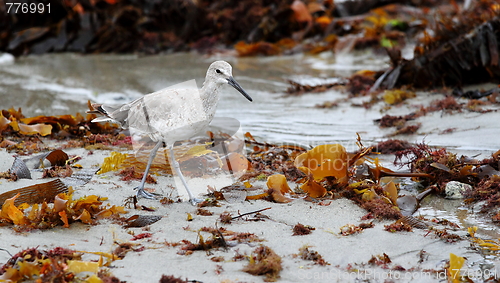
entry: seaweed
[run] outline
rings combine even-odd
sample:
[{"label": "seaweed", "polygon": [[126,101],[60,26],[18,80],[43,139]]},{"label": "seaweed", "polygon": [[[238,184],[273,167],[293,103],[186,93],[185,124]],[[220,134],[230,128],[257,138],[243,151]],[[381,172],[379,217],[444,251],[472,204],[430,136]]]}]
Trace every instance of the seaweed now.
[{"label": "seaweed", "polygon": [[389,140],[379,142],[375,148],[374,151],[379,152],[383,154],[394,154],[400,151],[408,149],[412,146],[408,141],[395,139],[387,139]]},{"label": "seaweed", "polygon": [[306,260],[313,261],[315,265],[316,264],[322,266],[330,265],[331,264],[326,261],[325,261],[323,257],[316,251],[310,250],[310,246],[304,246],[300,248],[299,247],[299,252],[298,257],[299,255],[301,259]]},{"label": "seaweed", "polygon": [[480,181],[474,189],[466,191],[464,194],[465,201],[464,202],[468,204],[471,204],[479,202],[484,202],[481,206],[481,211],[479,212],[485,213],[493,211],[500,206],[500,175],[496,175],[489,178],[486,178]]},{"label": "seaweed", "polygon": [[[197,231],[198,235],[198,242],[196,243],[186,240],[182,240],[180,244],[180,249],[176,254],[183,255],[189,255],[196,251],[204,251],[208,254],[211,254],[211,250],[217,249],[221,249],[228,250],[228,242],[245,243],[258,242],[262,241],[259,237],[252,233],[238,232],[234,232],[226,229],[222,227],[218,228],[207,227],[203,227]],[[211,237],[208,239],[204,238],[201,232],[210,233]]]},{"label": "seaweed", "polygon": [[411,226],[405,223],[396,223],[398,222],[387,225],[384,225],[384,230],[385,230],[392,233],[404,231],[408,232],[412,232],[413,230]]},{"label": "seaweed", "polygon": [[264,282],[275,282],[280,278],[279,274],[282,269],[281,261],[281,257],[275,253],[272,249],[266,246],[262,245],[259,247],[257,247],[249,258],[249,263],[242,270],[253,275],[265,275]]},{"label": "seaweed", "polygon": [[174,276],[172,275],[162,275],[162,277],[160,279],[159,283],[184,283],[193,282],[191,281],[186,279],[182,279]]},{"label": "seaweed", "polygon": [[6,110],[1,110],[0,117],[0,132],[3,136],[14,135],[18,135],[22,137],[37,136],[50,136],[58,139],[73,138],[80,138],[85,139],[92,134],[111,134],[116,135],[118,132],[118,126],[107,123],[101,125],[96,123],[91,123],[91,121],[96,115],[88,115],[84,118],[79,112],[75,115],[41,116],[26,118],[22,113],[21,109],[16,110],[13,108]]},{"label": "seaweed", "polygon": [[[372,0],[361,3],[354,1],[345,1],[340,3],[290,0],[277,3],[266,1],[241,1],[237,3],[229,1],[206,1],[188,2],[180,1],[156,2],[100,0],[91,2],[77,0],[68,2],[51,2],[50,13],[17,13],[10,11],[0,22],[0,28],[5,31],[0,35],[0,50],[9,52],[17,56],[33,53],[60,52],[64,51],[90,53],[114,52],[119,53],[140,52],[146,54],[156,54],[161,52],[194,50],[208,54],[224,51],[232,47],[242,56],[287,54],[299,52],[317,53],[330,50],[339,52],[370,47],[380,50],[385,46],[404,46],[407,40],[426,28],[439,10],[439,5],[449,4],[444,1],[424,1],[427,7],[432,7],[430,15],[422,12],[430,9],[416,5],[411,1]],[[35,1],[39,8],[41,3],[45,9],[49,8],[46,2]],[[451,11],[452,16],[460,11]]]},{"label": "seaweed", "polygon": [[371,222],[369,223],[361,223],[358,225],[357,226],[353,224],[347,224],[341,227],[340,228],[340,232],[339,234],[343,236],[347,236],[355,234],[360,233],[365,229],[369,228],[373,228],[375,225]]},{"label": "seaweed", "polygon": [[397,207],[387,203],[385,200],[381,199],[373,199],[361,203],[361,207],[365,208],[368,211],[372,213],[375,217],[379,217],[385,219],[392,219],[396,220],[402,217],[402,215],[400,211]]},{"label": "seaweed", "polygon": [[313,230],[315,230],[315,228],[310,226],[306,226],[300,223],[297,223],[293,228],[293,236],[300,235],[307,235],[311,233],[312,233]]},{"label": "seaweed", "polygon": [[410,85],[417,88],[427,88],[443,86],[459,87],[465,84],[479,83],[487,81],[498,81],[500,76],[498,46],[500,39],[498,30],[500,29],[500,19],[495,11],[494,3],[490,1],[480,1],[474,8],[455,15],[455,17],[441,17],[434,26],[435,36],[427,35],[424,39],[415,49],[415,57],[411,60],[402,59],[399,53],[389,53],[392,57],[393,66],[387,71],[385,76],[381,77],[381,86],[390,89],[404,85]]},{"label": "seaweed", "polygon": [[106,269],[104,269],[102,261],[86,261],[82,260],[83,252],[68,249],[60,247],[56,247],[50,250],[42,250],[38,248],[29,248],[17,253],[8,260],[0,269],[0,274],[4,280],[15,282],[31,282],[35,281],[46,282],[74,282],[82,280],[101,282],[124,282],[115,277]]},{"label": "seaweed", "polygon": [[[30,231],[34,229],[50,229],[60,225],[68,229],[71,223],[79,221],[86,224],[93,224],[99,219],[117,217],[121,214],[127,213],[122,206],[102,206],[102,200],[99,196],[92,195],[75,200],[72,200],[72,191],[68,194],[64,193],[60,193],[55,196],[54,200],[44,198],[42,203],[38,198],[34,204],[32,198],[28,202],[33,205],[26,204],[16,205],[16,201],[20,196],[19,192],[13,197],[4,201],[0,212],[0,223],[13,224],[13,229],[17,231]],[[55,202],[50,207],[46,201]]]},{"label": "seaweed", "polygon": [[369,259],[368,264],[375,266],[379,266],[385,269],[388,269],[388,264],[392,263],[392,262],[389,256],[385,253],[381,254],[383,255],[372,256],[370,260]]}]

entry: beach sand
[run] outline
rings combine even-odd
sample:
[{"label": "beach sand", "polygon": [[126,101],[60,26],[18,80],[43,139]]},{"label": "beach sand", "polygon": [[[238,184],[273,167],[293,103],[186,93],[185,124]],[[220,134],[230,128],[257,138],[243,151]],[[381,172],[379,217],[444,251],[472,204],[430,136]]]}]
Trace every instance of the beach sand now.
[{"label": "beach sand", "polygon": [[[138,245],[122,259],[113,261],[108,268],[110,272],[121,280],[129,282],[158,282],[163,274],[203,282],[263,282],[266,276],[255,276],[241,270],[248,264],[248,259],[234,260],[235,255],[250,255],[260,244],[270,248],[282,258],[282,268],[278,282],[358,282],[366,279],[370,282],[382,282],[393,279],[399,282],[436,282],[445,278],[443,268],[451,253],[468,258],[468,263],[483,259],[478,253],[469,249],[470,241],[464,240],[454,243],[448,243],[434,236],[429,230],[415,229],[411,232],[390,233],[384,230],[384,226],[394,221],[360,220],[367,212],[348,199],[323,200],[322,205],[299,198],[287,204],[259,200],[231,203],[220,201],[221,207],[204,207],[214,215],[208,216],[196,215],[197,208],[186,201],[165,205],[156,200],[140,199],[138,203],[156,211],[141,211],[128,208],[127,217],[136,214],[161,216],[161,220],[143,228],[126,228],[108,219],[100,220],[97,225],[74,223],[68,228],[59,227],[43,231],[37,230],[19,233],[12,230],[12,226],[0,227],[1,248],[13,254],[27,248],[51,249],[57,247],[90,252],[112,252],[119,243],[131,242]],[[109,198],[103,204],[123,205],[126,198],[133,195],[137,181],[128,182],[120,181],[115,171],[93,176],[89,183],[75,188],[74,198],[89,195],[97,195]],[[185,239],[196,244],[200,233],[206,240],[212,237],[210,233],[198,231],[203,227],[217,227],[236,232],[252,233],[263,241],[243,242],[229,241],[227,250],[220,248],[207,251],[195,251],[189,255],[180,255],[182,245],[170,246]],[[64,149],[70,155],[77,155],[83,158],[78,162],[84,169],[97,168],[111,152],[107,150],[95,150],[91,155],[84,148]],[[226,176],[205,178],[192,178],[188,181],[198,194],[207,192],[207,185],[220,189],[233,181]],[[14,189],[51,180],[41,179],[41,172],[33,172],[33,180],[23,179],[14,182],[0,179],[1,193]],[[348,236],[340,236],[340,228],[345,225],[373,221],[374,227]],[[299,249],[309,245],[309,250],[317,251],[329,265],[323,266],[297,256]],[[156,176],[158,184],[145,186],[156,188],[165,195],[176,195],[176,190],[171,189],[172,176]],[[257,219],[253,214],[235,219],[229,224],[223,224],[218,220],[221,213],[228,212],[233,216],[265,208],[271,208],[260,213],[263,217]],[[0,153],[0,171],[8,171],[14,159],[13,155],[2,149]],[[311,234],[293,236],[293,226],[299,223],[316,228]],[[372,257],[381,256],[385,253],[392,260],[384,267],[368,263]],[[132,241],[133,236],[142,233],[151,233],[151,237]],[[11,257],[5,252],[0,252],[0,262],[4,263]],[[464,236],[468,233],[465,226],[452,233]],[[85,254],[83,260],[98,260],[98,255]],[[427,274],[425,270],[441,270],[441,273]],[[221,257],[219,262],[211,261],[212,257]],[[192,221],[187,221],[188,213],[192,215]]]}]

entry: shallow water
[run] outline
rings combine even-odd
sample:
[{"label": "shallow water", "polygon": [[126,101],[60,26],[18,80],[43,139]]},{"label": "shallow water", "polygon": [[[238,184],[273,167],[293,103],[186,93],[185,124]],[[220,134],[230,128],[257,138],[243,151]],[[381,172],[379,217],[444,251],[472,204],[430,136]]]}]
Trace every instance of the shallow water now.
[{"label": "shallow water", "polygon": [[[306,56],[302,55],[258,58],[210,57],[189,53],[150,56],[126,55],[83,55],[66,53],[24,57],[0,63],[0,108],[21,107],[25,116],[73,114],[77,112],[83,113],[87,108],[87,100],[102,103],[124,103],[148,93],[192,79],[201,87],[208,65],[215,60],[226,60],[232,64],[234,77],[255,101],[250,103],[231,87],[224,87],[216,116],[236,118],[240,121],[244,132],[248,131],[261,140],[273,142],[291,142],[312,145],[328,143],[341,143],[350,150],[356,149],[356,133],[360,134],[366,146],[386,138],[394,129],[381,129],[372,121],[386,115],[404,115],[413,111],[421,104],[444,97],[440,94],[419,93],[416,98],[400,106],[387,109],[382,102],[369,109],[353,107],[352,103],[368,101],[369,97],[354,98],[332,109],[318,109],[313,106],[324,102],[345,98],[346,94],[335,91],[289,96],[284,93],[289,86],[287,80],[291,79],[311,84],[317,83],[318,78],[344,77],[363,69],[382,69],[387,67],[387,58],[367,53],[357,54]],[[499,136],[500,124],[492,121],[498,121],[499,114],[495,112],[483,114],[470,112],[451,115],[437,112],[418,119],[423,125],[416,135],[396,137],[414,142],[424,142],[434,145],[444,146],[459,154],[488,156],[500,148]],[[436,202],[427,202],[422,211],[439,211],[450,219],[459,219],[457,214],[464,209],[450,208],[440,208]],[[490,235],[500,235],[496,227],[484,222],[467,213],[466,220],[458,220],[463,224],[468,223],[482,227]],[[443,134],[444,129],[454,128],[452,133]]]},{"label": "shallow water", "polygon": [[[348,75],[360,69],[381,69],[387,66],[387,59],[369,53],[337,56],[328,55],[308,56],[304,55],[254,58],[208,57],[193,53],[176,54],[141,57],[137,55],[101,55],[51,54],[18,58],[14,63],[0,64],[0,91],[2,108],[21,107],[25,116],[70,114],[85,111],[87,100],[103,103],[124,103],[148,93],[195,78],[200,88],[203,81],[207,66],[214,60],[223,59],[232,63],[234,76],[253,98],[254,102],[250,103],[230,87],[223,88],[217,116],[236,118],[242,123],[242,129],[268,141],[295,142],[312,145],[328,142],[340,142],[353,150],[356,133],[360,133],[364,141],[371,142],[383,139],[393,130],[382,130],[372,121],[386,114],[409,114],[417,105],[440,97],[435,94],[423,94],[402,107],[394,107],[384,113],[380,111],[385,105],[376,105],[371,109],[350,106],[352,102],[361,103],[370,97],[355,98],[332,109],[320,109],[313,107],[322,102],[345,98],[345,94],[335,91],[294,96],[286,96],[285,91],[289,86],[287,80],[292,79],[311,84],[317,83],[317,78],[328,78]],[[500,144],[496,137],[500,130],[500,125],[489,122],[497,113],[480,115],[476,113],[464,113],[456,115],[438,113],[420,118],[424,124],[418,134],[401,138],[416,142],[424,140],[428,143],[486,154],[498,148]],[[446,128],[456,128],[455,132],[445,135],[439,133]],[[484,136],[481,142],[477,141],[476,136]]]}]

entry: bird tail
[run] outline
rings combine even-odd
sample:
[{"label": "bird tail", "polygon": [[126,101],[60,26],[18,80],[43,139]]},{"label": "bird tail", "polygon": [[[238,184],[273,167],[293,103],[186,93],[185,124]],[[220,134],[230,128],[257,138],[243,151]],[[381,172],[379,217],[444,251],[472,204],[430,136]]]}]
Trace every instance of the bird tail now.
[{"label": "bird tail", "polygon": [[124,126],[126,120],[128,115],[128,111],[121,111],[122,106],[112,106],[93,103],[95,104],[91,104],[91,109],[85,112],[89,114],[95,114],[104,116],[102,117],[97,117],[90,122],[112,122],[117,123]]}]

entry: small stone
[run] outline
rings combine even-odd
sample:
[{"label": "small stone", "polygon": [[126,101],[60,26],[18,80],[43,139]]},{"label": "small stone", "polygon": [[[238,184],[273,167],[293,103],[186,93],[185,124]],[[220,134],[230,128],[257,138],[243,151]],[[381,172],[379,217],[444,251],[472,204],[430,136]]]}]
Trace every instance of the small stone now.
[{"label": "small stone", "polygon": [[472,189],[471,185],[455,181],[451,181],[446,184],[445,191],[446,198],[451,199],[463,199],[463,193],[467,190]]}]

